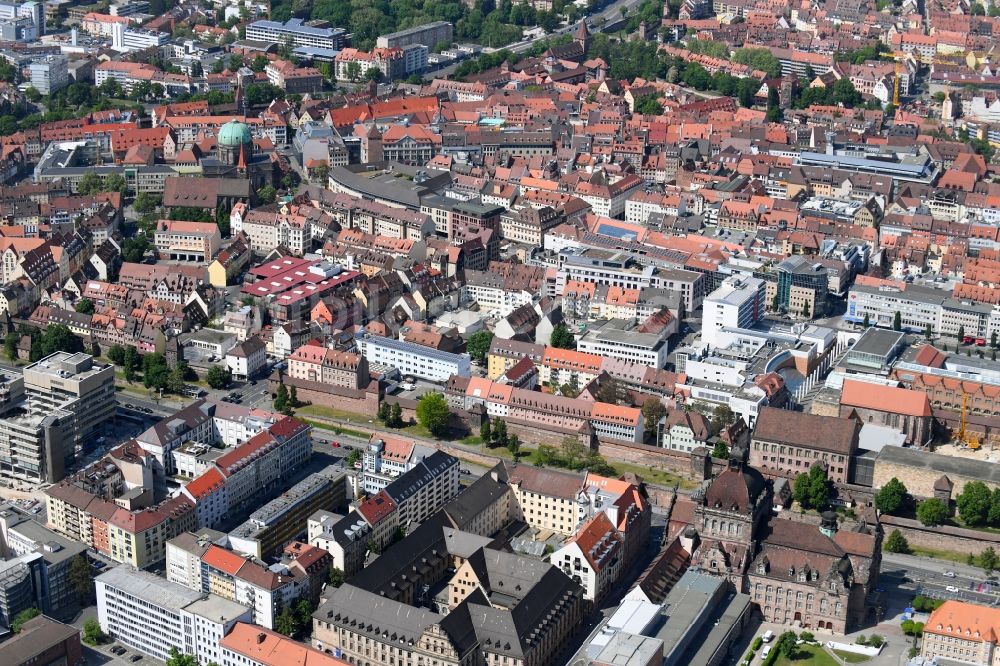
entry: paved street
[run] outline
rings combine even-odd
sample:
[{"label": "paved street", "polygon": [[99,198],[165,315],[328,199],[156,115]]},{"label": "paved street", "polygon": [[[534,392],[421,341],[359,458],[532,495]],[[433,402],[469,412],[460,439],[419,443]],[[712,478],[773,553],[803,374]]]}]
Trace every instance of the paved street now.
[{"label": "paved street", "polygon": [[995,576],[987,577],[982,569],[962,564],[946,562],[899,554],[883,553],[882,573],[883,587],[890,590],[894,587],[911,592],[911,595],[921,594],[942,599],[956,599],[989,605],[997,605],[1000,601],[1000,583]]}]

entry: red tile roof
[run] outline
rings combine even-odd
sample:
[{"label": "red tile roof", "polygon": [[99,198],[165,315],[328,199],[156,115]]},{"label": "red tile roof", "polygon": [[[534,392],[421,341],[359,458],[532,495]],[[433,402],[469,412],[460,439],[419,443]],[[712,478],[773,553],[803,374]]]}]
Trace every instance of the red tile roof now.
[{"label": "red tile roof", "polygon": [[212,544],[202,557],[202,562],[216,569],[232,576],[236,575],[245,563],[245,559],[233,552]]},{"label": "red tile roof", "polygon": [[196,500],[202,499],[225,485],[225,477],[217,468],[213,467],[189,483],[185,487],[186,491]]},{"label": "red tile roof", "polygon": [[841,405],[881,411],[888,411],[909,416],[930,417],[932,413],[928,397],[925,392],[870,383],[861,381],[845,379],[841,399]]}]

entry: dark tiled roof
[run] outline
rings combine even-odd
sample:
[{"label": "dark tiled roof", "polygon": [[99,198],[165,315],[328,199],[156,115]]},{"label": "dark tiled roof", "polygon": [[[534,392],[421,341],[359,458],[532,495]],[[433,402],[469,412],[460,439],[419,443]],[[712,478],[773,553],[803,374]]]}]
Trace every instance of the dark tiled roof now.
[{"label": "dark tiled roof", "polygon": [[843,418],[817,415],[767,407],[763,407],[756,422],[753,437],[755,439],[777,442],[848,455],[857,448],[859,425],[855,420]]}]

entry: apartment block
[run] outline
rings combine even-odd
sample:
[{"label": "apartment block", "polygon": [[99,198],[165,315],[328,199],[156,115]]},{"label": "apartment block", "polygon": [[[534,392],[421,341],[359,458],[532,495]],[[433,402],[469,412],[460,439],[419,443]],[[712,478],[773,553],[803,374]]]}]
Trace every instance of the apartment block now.
[{"label": "apartment block", "polygon": [[380,364],[398,369],[401,374],[439,382],[445,381],[453,375],[467,377],[471,375],[471,360],[468,354],[458,354],[442,351],[416,344],[367,333],[362,329],[354,339],[361,354],[372,364]]},{"label": "apartment block", "polygon": [[199,663],[217,662],[221,659],[219,643],[237,622],[252,622],[252,613],[250,608],[214,595],[205,595],[164,579],[154,574],[121,566],[109,570],[95,578],[98,618],[104,632],[116,640],[142,653],[163,661],[169,658],[171,649],[176,648],[180,653],[194,655]]}]

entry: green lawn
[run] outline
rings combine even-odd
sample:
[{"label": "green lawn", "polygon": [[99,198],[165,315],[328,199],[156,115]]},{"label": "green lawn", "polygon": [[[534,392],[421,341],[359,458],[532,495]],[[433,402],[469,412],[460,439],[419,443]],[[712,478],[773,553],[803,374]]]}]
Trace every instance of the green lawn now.
[{"label": "green lawn", "polygon": [[333,408],[321,405],[307,405],[296,409],[297,413],[323,418],[354,421],[360,424],[366,424],[370,420],[375,420],[371,417],[361,414]]},{"label": "green lawn", "polygon": [[620,473],[624,473],[628,472],[633,473],[643,478],[649,484],[667,487],[672,487],[676,484],[681,489],[692,489],[696,487],[696,483],[688,479],[673,473],[662,470],[654,469],[639,465],[616,461],[607,461]]},{"label": "green lawn", "polygon": [[775,663],[775,666],[840,666],[836,660],[820,646],[810,645],[797,646],[798,653],[794,660],[788,660],[785,656],[780,656]]},{"label": "green lawn", "polygon": [[848,652],[840,650],[833,650],[834,653],[845,662],[854,664],[857,663],[864,663],[870,661],[871,658],[867,656],[855,653]]},{"label": "green lawn", "polygon": [[925,557],[955,562],[965,564],[968,558],[968,554],[959,552],[939,549],[935,549],[917,546],[911,546],[909,554],[917,556]]},{"label": "green lawn", "polygon": [[368,439],[370,437],[369,433],[339,426],[333,425],[327,422],[319,421],[300,416],[296,413],[296,418],[315,428],[333,432],[340,434],[353,436],[364,439]]}]

